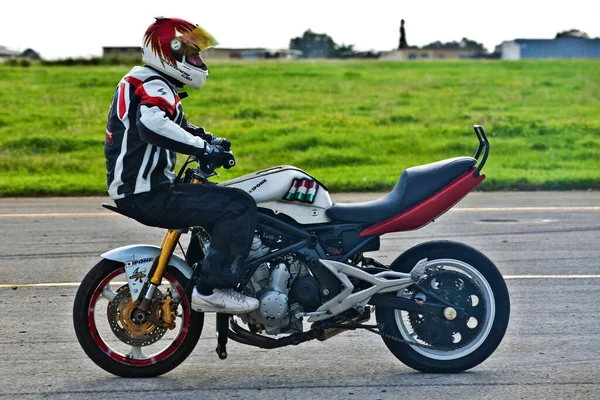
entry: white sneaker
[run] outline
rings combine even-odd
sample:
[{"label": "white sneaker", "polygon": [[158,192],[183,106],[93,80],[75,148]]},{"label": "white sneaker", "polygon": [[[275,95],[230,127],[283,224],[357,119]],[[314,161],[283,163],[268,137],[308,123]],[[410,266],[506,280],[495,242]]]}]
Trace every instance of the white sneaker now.
[{"label": "white sneaker", "polygon": [[198,292],[195,286],[192,295],[192,309],[199,312],[216,312],[230,314],[241,314],[248,313],[255,310],[259,307],[259,300],[245,295],[232,289],[214,289],[212,295],[203,295]]}]

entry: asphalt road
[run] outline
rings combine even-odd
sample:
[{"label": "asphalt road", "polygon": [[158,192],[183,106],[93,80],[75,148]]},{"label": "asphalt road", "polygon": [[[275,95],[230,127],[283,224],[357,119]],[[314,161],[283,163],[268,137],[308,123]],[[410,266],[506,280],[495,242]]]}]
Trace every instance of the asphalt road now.
[{"label": "asphalt road", "polygon": [[[215,353],[214,321],[208,317],[200,342],[188,360],[168,374],[158,378],[133,380],[114,377],[94,365],[79,347],[72,327],[71,310],[77,284],[105,251],[125,244],[140,243],[159,244],[163,232],[101,209],[100,204],[107,198],[0,199],[0,390],[0,398],[137,398],[150,396],[159,399],[201,398],[236,399],[390,399],[409,398],[496,399],[539,398],[600,399],[600,192],[510,193],[473,193],[434,223],[418,231],[383,236],[381,251],[369,254],[387,264],[412,245],[435,239],[457,240],[480,249],[497,264],[507,281],[512,303],[510,326],[503,342],[487,361],[468,372],[446,375],[417,373],[393,358],[379,337],[367,332],[346,332],[324,342],[312,342],[275,350],[263,350],[230,342],[228,360],[220,361]],[[337,202],[353,202],[376,198],[382,194],[332,195]]]}]

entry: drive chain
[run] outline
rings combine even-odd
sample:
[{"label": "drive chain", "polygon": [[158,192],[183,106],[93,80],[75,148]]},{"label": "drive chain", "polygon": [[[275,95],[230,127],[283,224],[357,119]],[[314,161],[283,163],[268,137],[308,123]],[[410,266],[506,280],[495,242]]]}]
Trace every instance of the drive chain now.
[{"label": "drive chain", "polygon": [[404,340],[404,339],[387,334],[381,331],[382,327],[378,327],[377,329],[369,328],[364,328],[370,332],[378,335],[385,339],[393,340],[394,341],[409,345],[432,350],[441,350],[443,349],[429,345],[423,344],[416,342]]}]

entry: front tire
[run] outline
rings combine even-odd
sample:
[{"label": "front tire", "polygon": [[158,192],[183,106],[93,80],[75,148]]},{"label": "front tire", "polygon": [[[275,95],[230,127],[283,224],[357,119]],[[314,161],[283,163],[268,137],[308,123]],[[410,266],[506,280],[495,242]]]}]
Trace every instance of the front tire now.
[{"label": "front tire", "polygon": [[384,341],[389,350],[404,364],[419,371],[433,373],[449,373],[463,371],[474,367],[488,358],[496,349],[504,336],[509,322],[510,304],[508,291],[502,275],[492,261],[480,252],[464,244],[447,241],[434,241],[415,246],[397,258],[389,267],[395,271],[408,273],[418,261],[424,258],[428,259],[427,267],[433,269],[432,276],[420,282],[422,290],[412,286],[403,291],[398,292],[398,296],[409,297],[417,301],[440,303],[432,297],[437,295],[449,302],[465,309],[470,315],[450,321],[441,317],[380,307],[375,308],[378,323],[383,324],[382,333],[405,341],[416,342],[427,347],[422,347],[401,342],[384,337]]},{"label": "front tire", "polygon": [[[164,274],[163,283],[156,291],[155,297],[171,293],[174,299],[179,299],[175,328],[159,327],[148,321],[143,324],[136,324],[129,318],[136,303],[131,301],[123,263],[103,259],[90,270],[81,283],[75,297],[73,311],[73,319],[75,332],[80,345],[92,361],[105,370],[115,375],[128,378],[151,377],[166,373],[181,364],[192,352],[200,337],[203,326],[204,314],[195,312],[190,307],[191,302],[189,293],[183,293],[187,280],[180,271],[170,265]],[[160,316],[161,308],[156,306],[156,316]]]}]

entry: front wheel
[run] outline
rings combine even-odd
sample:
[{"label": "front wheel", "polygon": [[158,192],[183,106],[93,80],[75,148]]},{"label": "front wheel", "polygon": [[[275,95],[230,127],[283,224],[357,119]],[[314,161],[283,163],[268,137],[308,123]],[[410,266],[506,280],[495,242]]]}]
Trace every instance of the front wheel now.
[{"label": "front wheel", "polygon": [[103,259],[85,276],[76,294],[73,309],[73,321],[77,338],[81,346],[91,360],[106,371],[119,376],[132,378],[157,376],[168,372],[183,362],[193,350],[199,339],[202,331],[204,314],[191,311],[189,295],[183,292],[187,280],[180,271],[170,265],[164,274],[163,283],[157,288],[150,310],[152,315],[144,322],[140,323],[132,319],[139,301],[132,302],[123,263]]},{"label": "front wheel", "polygon": [[[506,331],[509,322],[510,304],[508,291],[502,276],[493,262],[480,252],[464,244],[446,241],[435,241],[422,244],[410,249],[395,260],[390,267],[394,271],[409,272],[420,259],[427,258],[427,277],[416,284],[396,294],[420,302],[442,303],[464,309],[464,315],[453,319],[426,313],[410,312],[381,307],[376,308],[377,321],[381,324],[386,346],[404,364],[419,371],[438,373],[460,372],[472,368],[487,359],[499,345]],[[392,339],[399,337],[402,341]]]}]

